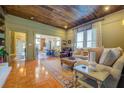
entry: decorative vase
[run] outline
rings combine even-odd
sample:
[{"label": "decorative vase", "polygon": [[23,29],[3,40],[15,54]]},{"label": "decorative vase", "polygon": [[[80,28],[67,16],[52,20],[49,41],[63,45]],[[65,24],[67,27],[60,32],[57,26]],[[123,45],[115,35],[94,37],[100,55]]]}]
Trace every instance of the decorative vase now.
[{"label": "decorative vase", "polygon": [[94,52],[90,52],[89,55],[89,62],[88,66],[90,71],[95,71],[96,69],[96,62],[95,61],[96,57],[96,53]]}]

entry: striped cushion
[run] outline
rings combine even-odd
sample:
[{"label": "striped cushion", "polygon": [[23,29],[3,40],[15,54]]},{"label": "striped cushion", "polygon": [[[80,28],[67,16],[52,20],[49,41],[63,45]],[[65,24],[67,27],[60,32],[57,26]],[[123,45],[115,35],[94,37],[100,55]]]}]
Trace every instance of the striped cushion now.
[{"label": "striped cushion", "polygon": [[100,59],[99,63],[107,66],[112,66],[115,62],[121,55],[121,53],[119,49],[117,48],[113,48],[109,49],[104,49],[104,50]]}]

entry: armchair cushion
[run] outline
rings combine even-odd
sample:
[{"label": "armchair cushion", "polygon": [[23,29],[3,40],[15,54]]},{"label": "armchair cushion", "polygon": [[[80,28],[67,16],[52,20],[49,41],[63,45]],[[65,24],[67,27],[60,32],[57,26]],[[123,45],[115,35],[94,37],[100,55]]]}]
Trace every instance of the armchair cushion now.
[{"label": "armchair cushion", "polygon": [[124,61],[124,52],[123,54],[115,63],[114,65],[113,63],[113,68],[116,69],[122,70],[123,69]]},{"label": "armchair cushion", "polygon": [[108,71],[113,78],[117,80],[120,78],[121,72],[120,70],[116,69],[113,68],[108,66],[97,64],[96,67],[96,71]]}]

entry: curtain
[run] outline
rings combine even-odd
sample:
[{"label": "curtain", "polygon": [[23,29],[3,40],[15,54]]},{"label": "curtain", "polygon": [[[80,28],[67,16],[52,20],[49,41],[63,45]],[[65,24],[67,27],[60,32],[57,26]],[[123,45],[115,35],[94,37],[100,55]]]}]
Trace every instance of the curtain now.
[{"label": "curtain", "polygon": [[77,29],[75,29],[77,28],[73,29],[73,50],[77,49],[76,48],[77,36]]},{"label": "curtain", "polygon": [[92,24],[92,28],[95,32],[96,30],[96,47],[102,47],[102,32],[101,25],[101,21],[97,22]]},{"label": "curtain", "polygon": [[89,25],[83,25],[77,28],[77,30],[78,32],[85,31],[89,29],[92,29],[92,24],[87,24]]}]

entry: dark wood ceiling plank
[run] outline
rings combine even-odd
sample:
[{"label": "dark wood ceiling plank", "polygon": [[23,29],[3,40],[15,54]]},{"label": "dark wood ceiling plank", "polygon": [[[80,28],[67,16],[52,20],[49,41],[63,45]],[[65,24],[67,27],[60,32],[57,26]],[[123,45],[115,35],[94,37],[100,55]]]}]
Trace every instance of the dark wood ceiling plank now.
[{"label": "dark wood ceiling plank", "polygon": [[50,25],[61,28],[65,29],[64,28],[64,26],[67,25],[69,29],[76,26],[87,22],[91,20],[99,18],[111,13],[118,11],[122,9],[124,9],[124,6],[120,5],[108,5],[110,6],[110,10],[109,11],[105,11],[104,9],[105,5],[36,5],[38,6],[30,5],[15,5],[17,6],[12,5],[8,5],[6,6],[2,6],[7,13],[10,14],[21,17],[32,20],[30,18],[33,17],[35,18],[33,20],[36,21]]}]

